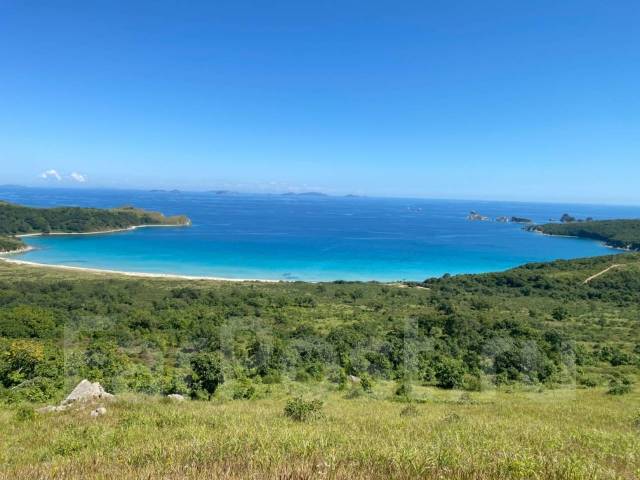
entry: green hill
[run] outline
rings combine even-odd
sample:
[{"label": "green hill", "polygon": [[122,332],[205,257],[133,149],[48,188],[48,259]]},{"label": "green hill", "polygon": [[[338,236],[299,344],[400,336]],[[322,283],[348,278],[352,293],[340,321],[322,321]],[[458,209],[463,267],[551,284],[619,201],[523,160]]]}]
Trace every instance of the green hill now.
[{"label": "green hill", "polygon": [[24,247],[24,243],[14,236],[22,234],[43,233],[87,233],[123,229],[135,226],[148,225],[172,225],[181,226],[190,224],[190,220],[184,216],[165,217],[162,213],[147,211],[128,206],[114,209],[105,209],[70,207],[44,208],[35,208],[16,205],[5,202],[0,202],[0,251],[9,251]]},{"label": "green hill", "polygon": [[[273,384],[287,380],[304,382],[325,381],[341,384],[347,375],[370,378],[374,381],[405,379],[412,382],[444,388],[478,389],[483,385],[559,385],[580,381],[604,385],[612,374],[635,374],[640,364],[640,336],[638,309],[640,302],[640,254],[627,254],[586,259],[527,265],[506,272],[435,279],[421,284],[331,283],[244,283],[130,278],[104,274],[77,273],[0,264],[0,342],[6,350],[16,339],[39,345],[48,363],[44,371],[21,372],[17,379],[7,372],[0,379],[9,398],[59,396],[64,375],[96,379],[115,392],[182,393],[198,397],[211,393],[194,379],[194,364],[202,353],[225,372],[225,378],[245,379],[251,384]],[[38,382],[22,393],[15,385],[37,377]],[[65,347],[67,373],[57,361],[61,345]],[[614,264],[619,265],[585,284],[586,279]]]},{"label": "green hill", "polygon": [[555,224],[545,224],[529,228],[532,230],[546,234],[553,235],[572,236],[597,240],[601,241],[612,247],[633,250],[640,250],[640,220],[634,219],[622,220],[610,220],[594,221],[574,222]]}]

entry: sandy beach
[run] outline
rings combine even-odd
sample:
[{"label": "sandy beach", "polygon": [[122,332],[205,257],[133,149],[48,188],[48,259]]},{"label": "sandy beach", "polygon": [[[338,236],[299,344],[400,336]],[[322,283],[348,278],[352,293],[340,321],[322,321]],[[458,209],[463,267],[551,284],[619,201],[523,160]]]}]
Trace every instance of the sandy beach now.
[{"label": "sandy beach", "polygon": [[[240,279],[209,276],[197,276],[159,273],[134,272],[94,268],[81,267],[53,264],[48,264],[15,259],[10,256],[26,253],[36,249],[30,245],[20,249],[8,252],[0,252],[0,261],[13,264],[64,270],[71,271],[87,272],[101,274],[120,275],[132,277],[173,279],[194,280],[200,280],[224,282],[247,282],[276,283],[281,281],[285,282],[288,280],[246,279]],[[149,224],[147,225],[140,225],[119,229],[106,230],[91,232],[63,232],[35,233],[16,235],[16,237],[56,236],[79,235],[94,235],[107,234],[131,231],[141,228],[172,227],[172,228],[188,226],[183,225]]]},{"label": "sandy beach", "polygon": [[117,229],[106,230],[87,232],[55,232],[41,233],[43,232],[16,235],[14,236],[21,238],[41,236],[57,236],[80,235],[95,235],[117,233],[131,231],[142,228],[146,228],[169,227],[174,228],[190,226],[190,222],[189,224],[180,225],[158,224],[154,224],[140,225]]},{"label": "sandy beach", "polygon": [[131,277],[154,278],[191,280],[200,280],[224,282],[251,282],[268,283],[289,282],[289,280],[250,279],[241,279],[206,276],[196,276],[158,273],[134,272],[104,269],[81,267],[51,264],[47,264],[7,258],[5,255],[10,255],[25,252],[33,248],[31,247],[21,252],[8,252],[0,253],[0,260],[6,263],[43,268],[58,269],[62,270],[114,275],[121,275]]}]

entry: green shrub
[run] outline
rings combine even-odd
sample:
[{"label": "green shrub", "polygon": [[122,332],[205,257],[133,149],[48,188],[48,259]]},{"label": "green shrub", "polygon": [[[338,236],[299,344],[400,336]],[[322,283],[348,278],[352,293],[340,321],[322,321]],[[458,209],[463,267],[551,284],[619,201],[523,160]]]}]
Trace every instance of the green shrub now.
[{"label": "green shrub", "polygon": [[569,314],[566,308],[562,306],[557,306],[552,312],[552,318],[557,321],[561,321],[565,320],[568,316]]},{"label": "green shrub", "polygon": [[461,361],[454,358],[445,358],[440,361],[436,367],[436,374],[437,386],[441,388],[448,389],[458,388],[462,386],[465,371],[464,365]]},{"label": "green shrub", "polygon": [[630,393],[632,391],[633,385],[632,381],[627,377],[614,377],[609,384],[609,388],[607,393],[611,395],[622,395]]},{"label": "green shrub", "polygon": [[598,382],[596,377],[591,375],[582,375],[578,377],[577,382],[581,386],[589,388],[593,388],[597,387],[599,382]]},{"label": "green shrub", "polygon": [[638,410],[635,415],[635,416],[632,421],[633,426],[638,429],[640,430],[640,410]]},{"label": "green shrub", "polygon": [[462,386],[464,390],[478,392],[483,390],[483,386],[481,377],[476,375],[464,374],[462,382]]},{"label": "green shrub", "polygon": [[254,398],[256,394],[256,389],[253,383],[247,378],[242,378],[234,385],[232,393],[232,398],[237,400],[242,399],[248,400]]},{"label": "green shrub", "polygon": [[309,421],[321,418],[323,416],[322,411],[323,403],[319,400],[311,400],[307,401],[300,397],[296,397],[289,400],[288,401],[284,409],[284,415],[296,421],[303,422]]},{"label": "green shrub", "polygon": [[36,414],[33,408],[29,405],[20,405],[17,409],[15,415],[16,419],[21,422],[30,421],[35,418]]},{"label": "green shrub", "polygon": [[55,395],[58,391],[53,380],[46,378],[38,377],[31,380],[26,381],[15,387],[7,390],[5,392],[6,399],[8,403],[15,403],[26,402],[39,403],[47,401]]},{"label": "green shrub", "polygon": [[395,395],[406,399],[410,398],[413,388],[411,384],[408,380],[404,379],[399,382],[397,387],[395,391]]},{"label": "green shrub", "polygon": [[373,386],[373,381],[371,377],[367,374],[366,373],[361,375],[360,380],[360,385],[363,391],[367,393],[371,393]]},{"label": "green shrub", "polygon": [[266,374],[262,376],[262,383],[267,384],[265,385],[270,385],[282,383],[282,373],[276,370],[269,370]]}]

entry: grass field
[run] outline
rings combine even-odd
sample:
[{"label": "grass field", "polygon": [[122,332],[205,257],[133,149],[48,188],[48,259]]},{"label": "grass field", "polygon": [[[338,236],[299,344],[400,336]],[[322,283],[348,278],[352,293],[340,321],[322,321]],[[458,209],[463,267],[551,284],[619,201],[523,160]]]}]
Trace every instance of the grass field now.
[{"label": "grass field", "polygon": [[[124,396],[109,406],[106,416],[93,419],[86,409],[34,416],[26,409],[3,407],[0,411],[0,478],[105,478],[128,479],[151,478],[335,478],[348,479],[381,478],[461,478],[468,479],[521,478],[554,479],[614,478],[629,479],[640,478],[640,395],[611,396],[601,389],[520,390],[471,393],[417,387],[415,394],[418,399],[407,413],[407,403],[390,400],[392,384],[378,384],[371,396],[353,398],[326,385],[301,386],[295,383],[280,385],[261,400],[224,400],[224,392],[213,402],[170,403],[158,397]],[[299,394],[324,400],[323,417],[306,423],[295,422],[282,414],[286,399]]]}]

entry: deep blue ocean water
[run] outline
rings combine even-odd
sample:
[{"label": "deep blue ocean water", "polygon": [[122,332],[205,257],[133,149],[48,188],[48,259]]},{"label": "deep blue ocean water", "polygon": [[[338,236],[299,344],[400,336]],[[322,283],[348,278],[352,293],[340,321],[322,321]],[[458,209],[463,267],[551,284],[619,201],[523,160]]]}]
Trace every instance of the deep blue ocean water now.
[{"label": "deep blue ocean water", "polygon": [[491,222],[470,222],[465,218],[471,209],[491,217],[503,215],[527,217],[541,223],[567,212],[578,217],[611,218],[640,218],[640,207],[470,201],[257,195],[222,195],[211,193],[189,193],[0,187],[0,199],[32,206],[77,206],[114,207],[128,204],[169,214],[187,214],[194,224],[188,228],[149,228],[120,233],[89,236],[30,237],[24,240],[37,249],[14,257],[27,261],[102,269],[230,278],[300,280],[419,280],[448,273],[471,273],[503,270],[529,262],[610,254],[616,252],[594,241],[544,236],[524,231],[520,225]]}]

